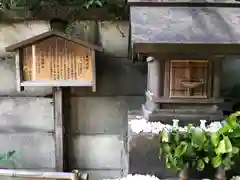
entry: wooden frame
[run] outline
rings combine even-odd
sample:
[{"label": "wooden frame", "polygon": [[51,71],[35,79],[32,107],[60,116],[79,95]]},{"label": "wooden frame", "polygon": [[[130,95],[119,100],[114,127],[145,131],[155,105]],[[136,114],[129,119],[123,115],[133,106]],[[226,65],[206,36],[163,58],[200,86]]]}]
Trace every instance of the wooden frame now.
[{"label": "wooden frame", "polygon": [[[74,39],[70,37],[65,34],[52,30],[41,34],[10,46],[6,47],[6,51],[12,52],[16,52],[15,60],[16,62],[17,90],[22,92],[23,88],[21,87],[36,86],[65,87],[72,86],[79,86],[92,87],[92,91],[96,92],[95,50],[102,51],[101,47],[87,43],[78,39]],[[61,75],[59,79],[55,77],[53,68],[57,69]],[[82,72],[84,67],[88,67],[87,71],[84,76],[78,73]],[[58,40],[65,43],[64,47],[60,44],[57,43]],[[69,60],[73,64],[69,65],[63,61]],[[44,78],[40,76],[44,73],[42,71],[47,72],[47,75],[44,75]],[[30,73],[27,77],[31,78],[25,79],[25,73]],[[75,75],[70,77],[71,71],[74,71]],[[28,71],[24,71],[25,66],[27,66]],[[31,53],[26,54],[27,52],[27,47]],[[42,65],[42,61],[48,64]],[[36,75],[37,70],[41,72]],[[42,43],[47,43],[47,47]],[[62,52],[60,48],[65,48]],[[66,49],[68,46],[72,49]],[[55,43],[52,46],[51,43]],[[83,58],[89,58],[87,59],[81,59]],[[23,64],[23,61],[27,61]],[[53,65],[54,62],[57,65]],[[85,60],[87,62],[84,64]],[[81,65],[78,63],[83,63]],[[79,48],[78,50],[75,48]],[[25,59],[29,58],[29,60]]]},{"label": "wooden frame", "polygon": [[[208,90],[212,88],[209,87],[209,83],[210,85],[211,84],[212,78],[211,66],[211,62],[208,60],[169,60],[168,63],[170,64],[169,67],[169,74],[170,72],[169,79],[169,98],[195,98],[193,99],[198,98],[209,98],[211,95]],[[193,62],[196,61],[198,62],[203,61],[208,62],[206,63],[210,66],[207,69],[207,74],[211,77],[206,77],[209,78],[207,81],[206,90],[205,88],[206,95],[204,96],[189,96],[191,95],[187,96],[175,96],[171,94],[172,79],[171,74],[172,76],[172,68],[171,66],[173,61],[176,62],[184,62],[189,61]],[[210,83],[209,82],[210,80]]]},{"label": "wooden frame", "polygon": [[[212,57],[214,58],[209,58],[210,60],[208,72],[210,74],[210,78],[208,81],[207,90],[207,97],[188,97],[190,96],[184,97],[171,97],[170,94],[170,61],[172,60],[165,60],[164,66],[164,91],[163,98],[161,98],[155,101],[161,101],[161,102],[165,101],[166,102],[168,98],[173,100],[169,100],[169,102],[172,101],[171,102],[175,100],[173,99],[207,99],[212,99],[211,101],[216,98],[219,98],[219,94],[220,90],[219,89],[220,85],[221,63],[222,61],[215,57],[216,58]],[[188,59],[186,58],[185,58],[186,60]]]},{"label": "wooden frame", "polygon": [[80,173],[77,171],[76,170],[72,172],[49,172],[39,171],[25,170],[7,169],[0,169],[0,176],[5,177],[24,178],[31,179],[29,178],[40,179],[50,179],[69,180],[88,180],[88,174],[86,173]]}]

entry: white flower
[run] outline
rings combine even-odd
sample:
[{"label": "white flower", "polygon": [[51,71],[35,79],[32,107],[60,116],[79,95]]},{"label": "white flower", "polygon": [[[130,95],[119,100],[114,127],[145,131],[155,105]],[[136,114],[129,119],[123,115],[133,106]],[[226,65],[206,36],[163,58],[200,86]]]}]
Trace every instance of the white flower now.
[{"label": "white flower", "polygon": [[210,132],[215,132],[219,130],[219,129],[223,127],[222,123],[218,121],[214,122],[210,123],[211,124],[207,127],[207,131]]},{"label": "white flower", "polygon": [[206,122],[208,121],[204,120],[200,120],[200,128],[204,130],[205,132],[207,128],[206,127]]},{"label": "white flower", "polygon": [[[149,174],[145,175],[136,174],[132,175],[131,174],[127,175],[128,176],[122,178],[112,179],[113,180],[161,180],[155,176],[151,175],[147,175]],[[109,179],[102,179],[105,180],[111,180]]]},{"label": "white flower", "polygon": [[[187,131],[187,127],[180,127],[178,124],[179,120],[175,119],[173,119],[173,125],[168,124],[164,124],[160,122],[149,122],[145,119],[142,117],[137,117],[136,120],[133,120],[129,121],[129,126],[132,132],[137,133],[142,133],[140,132],[146,133],[159,134],[164,128],[167,132],[171,132],[173,128],[177,128],[178,130],[182,132],[186,132]],[[198,128],[205,131],[214,133],[215,132],[219,130],[223,125],[222,123],[218,121],[210,123],[206,128],[206,120],[200,120],[200,126],[191,127],[194,128]]]},{"label": "white flower", "polygon": [[179,121],[180,120],[176,119],[171,120],[173,121],[173,128],[178,128],[179,127],[178,123]]}]

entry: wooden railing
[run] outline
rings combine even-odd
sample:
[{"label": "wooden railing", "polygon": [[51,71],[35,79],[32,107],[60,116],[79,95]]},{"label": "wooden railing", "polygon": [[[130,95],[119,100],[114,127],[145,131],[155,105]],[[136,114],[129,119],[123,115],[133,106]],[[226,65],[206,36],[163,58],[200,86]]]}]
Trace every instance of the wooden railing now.
[{"label": "wooden railing", "polygon": [[0,177],[2,176],[8,177],[25,178],[29,178],[46,179],[53,179],[70,180],[88,180],[88,174],[86,173],[82,173],[76,170],[75,170],[72,172],[49,172],[35,171],[25,170],[7,169],[0,169]]}]

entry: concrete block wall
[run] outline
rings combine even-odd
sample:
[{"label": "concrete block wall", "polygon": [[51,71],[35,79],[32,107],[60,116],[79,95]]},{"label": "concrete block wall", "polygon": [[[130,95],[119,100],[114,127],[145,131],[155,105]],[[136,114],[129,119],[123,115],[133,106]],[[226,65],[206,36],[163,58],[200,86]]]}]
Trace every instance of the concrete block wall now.
[{"label": "concrete block wall", "polygon": [[[71,130],[70,165],[70,169],[79,169],[90,173],[91,180],[120,177],[128,173],[128,159],[129,149],[127,141],[128,110],[140,109],[141,104],[144,103],[144,95],[147,69],[144,63],[133,63],[128,60],[128,22],[78,22],[73,31],[73,35],[92,42],[99,42],[104,48],[104,53],[98,53],[96,61],[97,75],[97,92],[93,93],[89,88],[71,88],[71,118],[69,121]],[[52,98],[44,98],[52,93],[52,89],[44,87],[39,88],[27,88],[23,93],[16,92],[15,69],[15,65],[14,61],[9,54],[4,51],[4,47],[16,42],[34,35],[49,30],[49,23],[37,21],[10,25],[0,25],[0,58],[0,69],[1,73],[0,82],[0,140],[2,140],[0,146],[0,153],[10,149],[15,149],[20,152],[15,163],[17,168],[38,169],[42,169],[50,171],[55,169],[54,130],[53,125],[54,121],[53,116]],[[235,56],[234,69],[230,61],[226,61],[224,67],[224,82],[230,78],[233,72],[237,78],[238,68],[235,68],[239,62]],[[231,70],[225,69],[229,66]]]},{"label": "concrete block wall", "polygon": [[[72,109],[71,114],[72,149],[71,156],[71,168],[76,168],[90,173],[90,179],[112,178],[121,177],[129,172],[129,167],[133,162],[140,165],[143,161],[146,166],[142,165],[142,170],[147,173],[155,173],[164,178],[176,175],[165,169],[163,164],[156,159],[157,153],[155,150],[154,142],[144,137],[133,139],[128,148],[127,126],[128,120],[127,114],[129,110],[139,109],[144,100],[144,92],[146,88],[146,75],[147,71],[146,64],[139,63],[133,64],[127,59],[128,49],[128,22],[114,22],[116,23],[104,22],[98,23],[80,22],[75,29],[75,33],[82,31],[78,36],[93,42],[96,40],[91,37],[97,37],[104,50],[104,54],[98,54],[96,65],[97,71],[97,92],[92,94],[91,89],[83,88],[72,88],[72,94],[71,105]],[[225,60],[224,64],[222,85],[232,77],[232,61]],[[237,63],[240,63],[237,57],[229,57],[235,60],[235,67],[238,67]],[[139,154],[143,155],[143,151],[147,156],[139,156],[133,157],[131,153]],[[142,145],[136,148],[136,141],[142,141]],[[91,30],[97,27],[99,35],[92,35],[97,32]],[[130,169],[130,173],[138,173],[137,169]],[[132,162],[129,162],[129,152],[131,157]],[[234,73],[238,74],[237,68],[235,68]],[[231,67],[229,72],[225,67]],[[149,164],[148,161],[153,161],[153,164]],[[231,87],[227,85],[226,88]]]},{"label": "concrete block wall", "polygon": [[[98,23],[92,22],[77,22],[72,35],[91,42],[100,42],[104,48],[104,54],[98,52],[96,61],[97,71],[97,92],[93,93],[89,88],[71,88],[71,118],[69,122],[71,125],[71,136],[70,159],[71,161],[69,169],[79,169],[90,173],[91,180],[106,178],[113,178],[120,177],[128,172],[127,122],[128,123],[127,113],[129,109],[139,109],[144,100],[144,93],[146,66],[141,63],[133,64],[127,59],[128,49],[128,22],[115,22],[117,23],[105,22]],[[44,98],[52,93],[52,89],[44,87],[39,88],[28,88],[23,92],[16,92],[15,66],[14,59],[11,58],[11,54],[5,52],[4,47],[37,34],[48,30],[50,25],[46,22],[39,22],[30,22],[11,25],[4,25],[0,26],[0,58],[0,68],[2,75],[0,78],[0,139],[5,141],[0,147],[0,153],[10,149],[15,149],[20,151],[19,155],[15,164],[17,168],[45,170],[50,171],[55,169],[54,129],[53,125],[54,121],[53,116],[52,98]]]},{"label": "concrete block wall", "polygon": [[[53,171],[55,170],[55,154],[54,131],[54,122],[53,113],[52,98],[43,98],[51,93],[51,88],[27,88],[26,91],[20,93],[16,91],[16,85],[15,62],[11,54],[5,52],[4,47],[19,41],[38,34],[48,30],[49,26],[47,22],[36,22],[31,22],[21,23],[10,25],[0,25],[0,69],[1,73],[0,82],[0,138],[1,142],[0,147],[0,154],[4,153],[9,150],[14,150],[18,151],[12,164],[0,164],[1,167],[36,170]],[[13,179],[11,178],[1,178],[2,179]]]},{"label": "concrete block wall", "polygon": [[[96,62],[97,84],[97,92],[93,93],[91,89],[83,88],[72,88],[72,92],[73,96],[71,102],[71,125],[72,143],[73,147],[71,155],[71,163],[72,169],[77,168],[89,173],[91,179],[112,178],[121,177],[128,173],[128,149],[127,145],[128,115],[128,109],[139,109],[144,100],[145,75],[146,71],[144,64],[133,64],[129,61],[127,56],[128,52],[128,22],[118,22],[114,23],[108,22],[102,22],[97,24],[99,42],[104,47],[104,54],[98,54]],[[84,32],[85,38],[90,39],[92,31]],[[86,31],[92,28],[85,28]]]}]

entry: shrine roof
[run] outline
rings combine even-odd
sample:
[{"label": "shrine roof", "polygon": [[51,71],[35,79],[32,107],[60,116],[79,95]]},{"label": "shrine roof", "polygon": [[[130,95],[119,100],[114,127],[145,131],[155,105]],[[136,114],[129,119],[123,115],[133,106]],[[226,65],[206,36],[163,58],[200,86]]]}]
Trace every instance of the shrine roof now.
[{"label": "shrine roof", "polygon": [[5,47],[5,49],[7,52],[11,52],[24,47],[35,44],[38,42],[42,41],[51,37],[56,36],[67,40],[71,42],[73,42],[82,46],[99,51],[102,51],[103,49],[103,48],[97,45],[89,43],[89,42],[84,41],[77,38],[75,38],[64,33],[55,30],[52,30],[45,32],[27,39],[24,40],[11,45],[7,47]]}]

